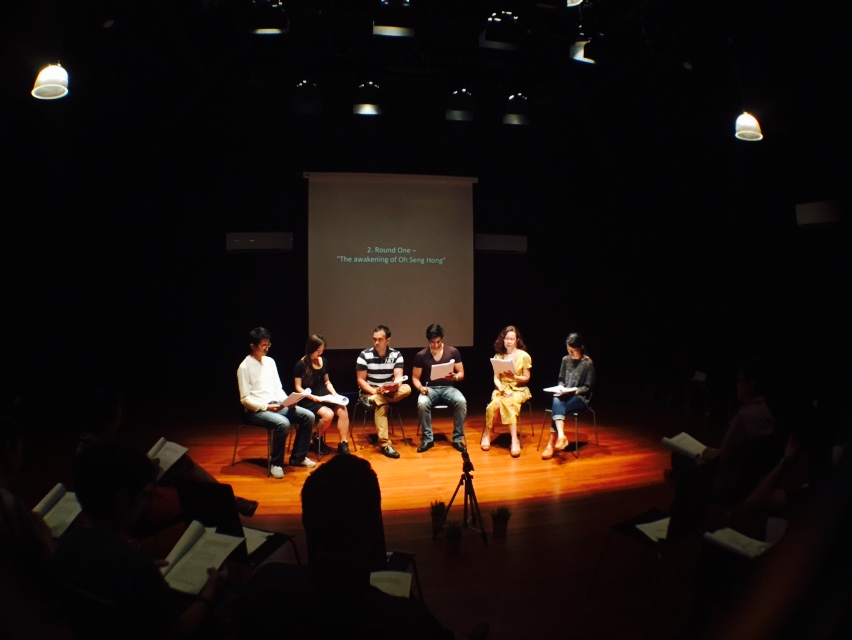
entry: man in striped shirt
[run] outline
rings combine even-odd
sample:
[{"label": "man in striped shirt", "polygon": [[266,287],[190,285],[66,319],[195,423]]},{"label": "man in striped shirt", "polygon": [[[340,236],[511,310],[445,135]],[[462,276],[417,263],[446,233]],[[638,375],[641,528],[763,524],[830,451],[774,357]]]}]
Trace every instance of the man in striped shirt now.
[{"label": "man in striped shirt", "polygon": [[404,378],[403,373],[404,360],[401,352],[389,346],[391,331],[387,326],[379,325],[373,331],[373,347],[360,352],[356,362],[356,374],[360,392],[360,401],[370,404],[374,409],[374,417],[381,453],[390,458],[399,458],[400,454],[394,449],[388,435],[388,423],[387,416],[389,403],[396,403],[410,395],[411,387],[403,382]]}]

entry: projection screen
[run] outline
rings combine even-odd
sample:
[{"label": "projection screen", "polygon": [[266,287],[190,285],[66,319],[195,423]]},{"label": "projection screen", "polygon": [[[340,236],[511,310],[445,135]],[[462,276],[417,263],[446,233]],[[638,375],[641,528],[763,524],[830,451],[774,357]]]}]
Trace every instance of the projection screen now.
[{"label": "projection screen", "polygon": [[332,350],[370,347],[373,328],[381,323],[392,330],[392,346],[399,348],[426,346],[425,329],[431,323],[441,324],[446,331],[445,342],[456,346],[473,346],[473,188],[476,178],[396,174],[304,173],[308,181],[308,252],[309,332],[323,334]]}]

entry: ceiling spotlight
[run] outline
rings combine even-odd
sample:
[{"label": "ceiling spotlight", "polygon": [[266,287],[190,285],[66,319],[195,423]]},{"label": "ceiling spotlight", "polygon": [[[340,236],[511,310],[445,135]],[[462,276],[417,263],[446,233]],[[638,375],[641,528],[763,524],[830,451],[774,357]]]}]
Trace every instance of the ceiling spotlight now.
[{"label": "ceiling spotlight", "polygon": [[575,7],[579,5],[584,1],[582,0],[566,0],[566,7]]},{"label": "ceiling spotlight", "polygon": [[747,141],[759,141],[763,139],[763,135],[759,124],[756,118],[749,113],[744,111],[736,120],[735,127],[735,138]]},{"label": "ceiling spotlight", "polygon": [[65,97],[68,93],[68,83],[69,79],[67,71],[58,63],[49,65],[43,68],[38,75],[31,93],[32,96],[38,99],[51,100]]},{"label": "ceiling spotlight", "polygon": [[411,9],[411,0],[381,0],[373,25],[372,31],[373,35],[389,37],[414,37],[415,31]]},{"label": "ceiling spotlight", "polygon": [[289,19],[283,6],[283,0],[252,0],[253,10],[251,18],[251,23],[250,32],[256,35],[268,36],[289,33]]},{"label": "ceiling spotlight", "polygon": [[377,83],[369,81],[359,85],[356,92],[356,98],[353,107],[353,113],[357,115],[368,116],[377,116],[383,113],[380,101],[381,95],[381,89]]},{"label": "ceiling spotlight", "polygon": [[506,50],[516,50],[521,36],[521,29],[518,16],[509,11],[498,11],[491,14],[488,18],[484,29],[479,35],[479,47]]},{"label": "ceiling spotlight", "polygon": [[503,124],[508,125],[527,125],[530,123],[529,118],[529,102],[527,96],[519,92],[509,95],[507,102],[507,106],[502,119]]},{"label": "ceiling spotlight", "polygon": [[463,87],[452,92],[449,98],[447,108],[445,112],[445,119],[449,121],[459,121],[468,122],[474,120],[474,114],[475,106],[472,93],[467,89]]}]

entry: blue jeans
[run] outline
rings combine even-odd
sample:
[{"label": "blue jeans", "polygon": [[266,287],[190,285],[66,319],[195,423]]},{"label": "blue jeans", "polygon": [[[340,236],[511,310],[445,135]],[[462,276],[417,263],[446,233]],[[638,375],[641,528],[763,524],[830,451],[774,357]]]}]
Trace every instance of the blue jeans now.
[{"label": "blue jeans", "polygon": [[417,400],[417,408],[422,434],[422,442],[432,442],[433,436],[431,414],[433,406],[437,404],[446,404],[454,408],[454,426],[452,438],[453,442],[461,442],[464,437],[464,424],[467,412],[467,403],[465,398],[459,390],[449,384],[444,386],[427,387],[429,394],[419,394]]},{"label": "blue jeans", "polygon": [[246,412],[246,423],[273,429],[273,440],[271,460],[271,464],[275,466],[283,466],[286,440],[293,421],[298,425],[291,457],[299,461],[303,460],[307,454],[315,421],[313,413],[301,407],[293,405],[278,412],[270,411]]},{"label": "blue jeans", "polygon": [[[582,396],[573,395],[567,398],[554,397],[552,403],[552,416],[553,420],[564,420],[565,416],[578,412],[586,410],[586,403]],[[557,433],[557,431],[554,425],[551,425],[551,432]]]}]

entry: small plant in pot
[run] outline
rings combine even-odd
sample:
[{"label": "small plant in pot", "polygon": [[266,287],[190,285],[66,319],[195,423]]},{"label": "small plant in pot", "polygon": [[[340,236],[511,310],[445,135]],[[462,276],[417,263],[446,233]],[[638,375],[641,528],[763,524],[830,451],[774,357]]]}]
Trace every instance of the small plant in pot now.
[{"label": "small plant in pot", "polygon": [[430,503],[429,511],[430,513],[432,524],[432,531],[435,532],[440,527],[446,512],[446,505],[443,501],[435,500]]},{"label": "small plant in pot", "polygon": [[506,506],[498,506],[491,511],[491,515],[493,528],[493,533],[495,538],[504,538],[506,535],[508,522],[511,516],[511,509]]}]

